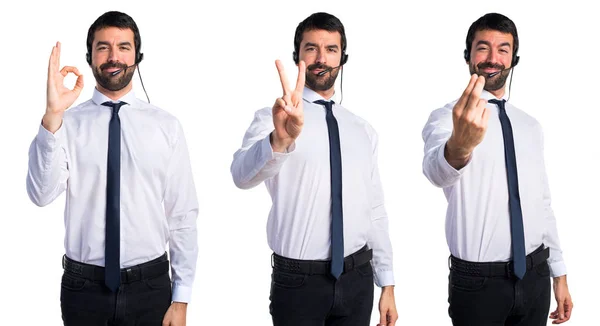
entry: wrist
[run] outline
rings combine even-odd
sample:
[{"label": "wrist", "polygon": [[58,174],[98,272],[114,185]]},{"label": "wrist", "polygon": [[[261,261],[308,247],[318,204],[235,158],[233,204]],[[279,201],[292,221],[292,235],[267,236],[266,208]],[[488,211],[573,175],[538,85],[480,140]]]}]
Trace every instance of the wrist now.
[{"label": "wrist", "polygon": [[394,293],[394,285],[388,285],[390,286],[386,286],[382,287],[382,295],[385,294],[389,294],[393,295]]},{"label": "wrist", "polygon": [[470,158],[472,153],[472,149],[467,149],[463,147],[456,145],[452,137],[447,141],[444,150],[444,156],[450,165],[457,169],[460,169],[466,165]]},{"label": "wrist", "polygon": [[187,307],[188,303],[182,302],[175,302],[175,301],[171,304],[175,310],[183,309],[181,310],[187,310]]},{"label": "wrist", "polygon": [[42,120],[42,126],[52,133],[54,133],[59,129],[62,124],[63,113],[54,113],[46,112],[43,117]]},{"label": "wrist", "polygon": [[566,284],[567,282],[566,274],[561,276],[555,277],[553,279],[554,284]]},{"label": "wrist", "polygon": [[274,131],[270,134],[270,142],[273,152],[278,152],[283,153],[287,151],[287,148],[292,144],[289,144],[285,142],[280,140],[276,135]]}]

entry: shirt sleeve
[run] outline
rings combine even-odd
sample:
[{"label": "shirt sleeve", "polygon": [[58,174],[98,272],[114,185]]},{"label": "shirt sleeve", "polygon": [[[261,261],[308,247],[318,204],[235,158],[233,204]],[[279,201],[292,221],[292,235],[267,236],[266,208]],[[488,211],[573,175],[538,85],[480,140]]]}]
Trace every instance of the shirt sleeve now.
[{"label": "shirt sleeve", "polygon": [[[548,259],[548,263],[550,268],[551,276],[554,277],[562,276],[567,274],[567,269],[562,254],[558,233],[556,219],[551,204],[551,197],[548,180],[545,167],[545,162],[542,153],[543,183],[543,201],[546,224],[546,231],[544,235],[544,243],[550,250],[550,255]],[[544,143],[543,134],[540,126],[541,140],[542,148]]]},{"label": "shirt sleeve", "polygon": [[452,114],[453,103],[432,112],[423,130],[422,135],[425,144],[424,148],[423,171],[424,175],[428,178],[431,183],[438,187],[443,188],[451,186],[460,180],[461,176],[471,161],[472,155],[466,166],[459,170],[457,170],[448,163],[444,155],[445,147],[448,140],[452,134],[453,129]]},{"label": "shirt sleeve", "polygon": [[382,287],[395,284],[393,269],[393,256],[392,247],[389,234],[388,218],[384,203],[384,196],[378,168],[378,135],[373,131],[372,142],[373,142],[372,173],[373,192],[371,218],[372,223],[372,227],[369,233],[368,245],[373,251],[373,259],[374,281],[377,286]]},{"label": "shirt sleeve", "polygon": [[270,141],[270,134],[274,129],[271,108],[265,108],[256,112],[254,119],[244,136],[242,146],[234,155],[233,161],[230,168],[234,183],[238,187],[242,189],[249,189],[278,174],[283,164],[295,149],[295,143],[288,148],[286,153],[273,152]]},{"label": "shirt sleeve", "polygon": [[29,149],[29,156],[28,171],[26,183],[27,192],[32,202],[41,207],[49,204],[57,198],[66,188],[69,175],[66,151],[64,144],[65,133],[63,125],[53,134],[47,130],[40,124],[37,136],[34,139]]},{"label": "shirt sleeve", "polygon": [[191,299],[192,286],[195,276],[198,250],[196,222],[199,208],[186,140],[181,125],[177,122],[177,136],[167,172],[166,188],[164,198],[164,207],[169,227],[170,236],[169,247],[173,289],[172,301],[188,303]]}]

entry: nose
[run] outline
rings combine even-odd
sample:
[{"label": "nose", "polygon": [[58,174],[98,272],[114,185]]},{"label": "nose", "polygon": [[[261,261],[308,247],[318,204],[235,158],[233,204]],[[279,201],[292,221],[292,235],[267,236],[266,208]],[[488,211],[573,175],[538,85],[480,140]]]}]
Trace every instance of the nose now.
[{"label": "nose", "polygon": [[108,57],[108,61],[111,62],[116,62],[118,61],[117,50],[115,48],[111,47],[109,51]]},{"label": "nose", "polygon": [[317,54],[316,62],[320,64],[326,64],[327,61],[326,56],[326,52],[324,48],[320,48]]},{"label": "nose", "polygon": [[499,63],[500,57],[499,53],[496,51],[489,51],[488,57],[487,60],[490,63],[495,65]]}]

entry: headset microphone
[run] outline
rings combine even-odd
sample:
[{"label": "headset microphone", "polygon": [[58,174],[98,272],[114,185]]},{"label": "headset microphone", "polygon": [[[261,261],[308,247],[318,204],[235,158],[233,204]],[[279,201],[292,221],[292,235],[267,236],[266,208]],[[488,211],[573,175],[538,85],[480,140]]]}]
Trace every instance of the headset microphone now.
[{"label": "headset microphone", "polygon": [[316,74],[319,76],[322,76],[329,72],[334,71],[332,70],[337,69],[341,67],[343,65],[340,65],[336,67],[331,67],[324,70]]},{"label": "headset microphone", "polygon": [[122,71],[126,71],[129,68],[136,66],[138,64],[133,64],[135,65],[128,66],[124,68],[117,70],[111,73],[112,76],[114,76],[122,72]]}]

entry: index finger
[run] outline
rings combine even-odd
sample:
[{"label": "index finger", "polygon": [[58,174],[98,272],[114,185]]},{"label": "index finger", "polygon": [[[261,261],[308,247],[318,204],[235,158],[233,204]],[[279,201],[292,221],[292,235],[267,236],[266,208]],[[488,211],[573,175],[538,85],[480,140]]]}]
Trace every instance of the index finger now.
[{"label": "index finger", "polygon": [[304,88],[305,83],[306,69],[306,65],[304,61],[300,61],[298,67],[298,76],[295,90],[298,92],[302,92]]},{"label": "index finger", "polygon": [[59,67],[60,51],[60,42],[57,42],[55,46],[53,46],[49,60],[49,65],[48,67],[49,73],[53,73],[57,72]]},{"label": "index finger", "polygon": [[280,60],[276,60],[276,65],[279,75],[284,95],[284,96],[289,94],[290,93],[287,76],[284,69],[283,65]]}]

